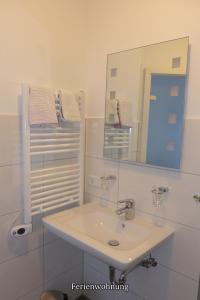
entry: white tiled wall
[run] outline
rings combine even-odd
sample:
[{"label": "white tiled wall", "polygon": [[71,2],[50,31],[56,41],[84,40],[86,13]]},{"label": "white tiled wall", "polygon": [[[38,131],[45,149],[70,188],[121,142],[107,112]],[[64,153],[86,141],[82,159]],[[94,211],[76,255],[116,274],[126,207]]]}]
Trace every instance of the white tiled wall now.
[{"label": "white tiled wall", "polygon": [[[194,201],[193,196],[196,193],[200,193],[200,158],[199,151],[200,143],[198,138],[198,133],[200,126],[200,120],[187,119],[185,123],[185,129],[183,149],[182,168],[180,171],[173,171],[156,168],[104,160],[102,156],[103,142],[103,119],[99,118],[89,118],[87,122],[86,169],[86,201],[99,201],[104,198],[116,205],[117,200],[130,197],[135,199],[138,212],[152,219],[159,218],[162,223],[175,228],[175,235],[152,253],[158,260],[159,264],[157,268],[149,270],[138,268],[127,277],[130,284],[130,295],[122,292],[121,296],[113,294],[113,299],[136,299],[161,300],[197,300],[198,281],[200,269],[200,261],[199,257],[200,249],[200,205]],[[106,265],[86,254],[84,267],[85,281],[105,281],[105,276],[108,276],[108,269]],[[111,191],[106,193],[97,187],[90,186],[88,183],[88,175],[104,176],[113,174],[117,176],[117,180]],[[162,210],[158,212],[152,207],[152,197],[151,188],[156,185],[162,185],[169,186],[170,190],[168,196],[165,200]],[[106,299],[106,296],[98,294],[93,299]]]},{"label": "white tiled wall", "polygon": [[1,192],[0,199],[0,299],[5,300],[39,300],[41,291],[45,289],[59,289],[69,294],[70,300],[76,298],[79,294],[71,292],[71,283],[73,279],[75,283],[82,282],[83,268],[83,256],[81,251],[46,231],[43,227],[41,216],[35,216],[33,219],[33,233],[24,237],[18,238],[10,238],[10,231],[13,226],[22,223],[22,206],[21,179],[20,148],[19,117],[16,115],[0,115],[0,139],[1,143],[0,152],[0,188]]}]

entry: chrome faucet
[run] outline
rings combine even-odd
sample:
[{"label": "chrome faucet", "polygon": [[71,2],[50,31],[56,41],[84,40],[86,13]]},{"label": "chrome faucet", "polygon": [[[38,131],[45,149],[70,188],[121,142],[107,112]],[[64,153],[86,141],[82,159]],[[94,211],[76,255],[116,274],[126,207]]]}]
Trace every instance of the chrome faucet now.
[{"label": "chrome faucet", "polygon": [[118,203],[123,204],[124,202],[125,206],[116,210],[117,215],[120,215],[125,214],[125,218],[126,220],[130,220],[134,218],[135,216],[135,201],[132,199],[126,199],[122,200],[119,200]]}]

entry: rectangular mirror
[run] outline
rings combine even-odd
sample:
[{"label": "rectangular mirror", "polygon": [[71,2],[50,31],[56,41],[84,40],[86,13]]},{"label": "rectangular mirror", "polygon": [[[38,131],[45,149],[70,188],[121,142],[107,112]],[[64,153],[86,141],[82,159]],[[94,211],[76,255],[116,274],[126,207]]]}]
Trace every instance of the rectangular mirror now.
[{"label": "rectangular mirror", "polygon": [[185,89],[187,69],[187,63],[189,39],[187,37],[178,39],[120,52],[107,55],[107,78],[105,114],[104,139],[104,157],[119,160],[148,164],[163,167],[178,169],[180,168],[182,141],[184,116],[185,94]]}]

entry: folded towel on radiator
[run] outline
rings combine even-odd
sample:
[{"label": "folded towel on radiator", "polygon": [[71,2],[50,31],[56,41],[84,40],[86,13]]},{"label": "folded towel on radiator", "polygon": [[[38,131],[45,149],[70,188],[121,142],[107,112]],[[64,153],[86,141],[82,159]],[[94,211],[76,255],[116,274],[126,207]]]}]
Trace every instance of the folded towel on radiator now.
[{"label": "folded towel on radiator", "polygon": [[55,96],[53,92],[45,88],[37,87],[31,87],[30,89],[29,104],[29,121],[30,125],[54,124],[58,123],[56,112],[55,103]]},{"label": "folded towel on radiator", "polygon": [[106,124],[109,125],[120,125],[119,112],[119,101],[116,99],[108,99],[106,102]]},{"label": "folded towel on radiator", "polygon": [[61,91],[60,94],[61,103],[62,107],[62,117],[63,117],[65,121],[80,121],[81,118],[80,113],[80,107],[76,95],[70,92],[66,91]]},{"label": "folded towel on radiator", "polygon": [[133,127],[132,108],[132,104],[128,101],[124,101],[116,99],[108,99],[110,100],[106,101],[106,124],[108,125],[112,125],[122,127]]}]

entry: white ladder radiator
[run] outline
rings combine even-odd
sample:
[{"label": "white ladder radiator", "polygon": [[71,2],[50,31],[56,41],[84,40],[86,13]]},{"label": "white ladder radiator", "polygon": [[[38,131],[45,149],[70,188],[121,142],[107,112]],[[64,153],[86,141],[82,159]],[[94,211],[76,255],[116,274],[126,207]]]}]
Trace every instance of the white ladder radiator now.
[{"label": "white ladder radiator", "polygon": [[55,95],[55,109],[58,114],[58,127],[46,126],[33,127],[29,125],[29,119],[28,115],[29,109],[29,104],[30,86],[23,85],[21,102],[22,148],[22,166],[23,188],[23,199],[24,223],[14,227],[11,231],[12,236],[22,236],[32,231],[32,216],[40,214],[44,214],[51,211],[74,204],[83,204],[84,174],[84,141],[85,131],[84,108],[84,96],[83,92],[78,93],[78,101],[81,119],[80,122],[68,122],[62,119],[60,115],[61,111],[61,102],[59,102],[59,93]]}]

